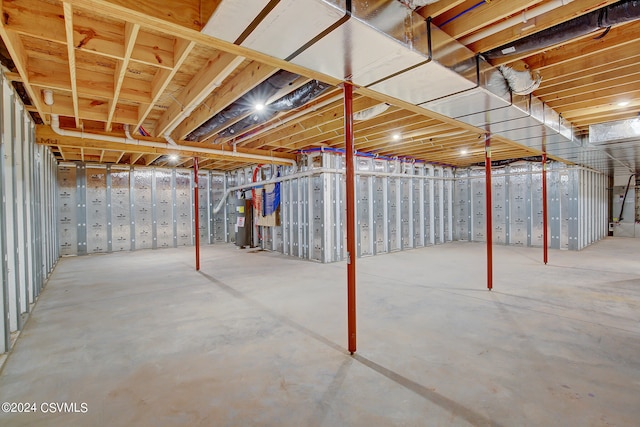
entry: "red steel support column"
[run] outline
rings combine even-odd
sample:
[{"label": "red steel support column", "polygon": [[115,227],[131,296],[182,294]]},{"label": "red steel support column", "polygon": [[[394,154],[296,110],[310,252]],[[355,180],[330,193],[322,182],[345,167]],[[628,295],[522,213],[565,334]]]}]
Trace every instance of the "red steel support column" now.
[{"label": "red steel support column", "polygon": [[543,259],[545,265],[548,261],[548,215],[547,192],[547,165],[546,167],[547,157],[546,152],[542,152],[542,182],[543,216]]},{"label": "red steel support column", "polygon": [[194,209],[195,231],[195,251],[196,271],[200,271],[200,253],[199,222],[199,213],[198,204],[199,200],[198,175],[198,158],[194,156]]},{"label": "red steel support column", "polygon": [[343,86],[344,96],[344,118],[345,140],[346,168],[346,222],[347,228],[346,232],[347,242],[347,301],[348,311],[347,315],[348,325],[348,351],[353,355],[356,351],[356,251],[355,228],[355,188],[354,155],[353,112],[353,87],[348,81]]},{"label": "red steel support column", "polygon": [[491,164],[491,139],[490,134],[485,134],[485,152],[486,198],[486,230],[487,252],[487,287],[490,291],[492,288],[493,271],[492,252],[492,233],[493,229],[492,222],[492,178],[491,173],[492,169]]}]

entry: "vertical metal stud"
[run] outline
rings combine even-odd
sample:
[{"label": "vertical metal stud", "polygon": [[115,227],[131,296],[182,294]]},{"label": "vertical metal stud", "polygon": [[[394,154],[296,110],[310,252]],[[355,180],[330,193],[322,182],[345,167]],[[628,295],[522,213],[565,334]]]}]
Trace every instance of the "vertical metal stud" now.
[{"label": "vertical metal stud", "polygon": [[[3,179],[0,182],[0,279],[2,287],[2,347],[0,347],[3,353],[9,351],[10,347],[10,335],[11,331],[10,324],[10,297],[9,293],[8,260],[6,236],[5,227],[7,223],[5,215],[7,207],[4,187],[9,180],[3,178],[8,176],[5,172],[5,152],[6,142],[4,125],[0,129],[0,175]],[[0,73],[0,121],[4,122],[5,106],[4,99],[5,84],[4,75]]]},{"label": "vertical metal stud", "polygon": [[106,207],[107,229],[107,252],[112,252],[113,248],[113,233],[112,226],[113,228],[112,207],[112,184],[111,165],[106,165]]}]

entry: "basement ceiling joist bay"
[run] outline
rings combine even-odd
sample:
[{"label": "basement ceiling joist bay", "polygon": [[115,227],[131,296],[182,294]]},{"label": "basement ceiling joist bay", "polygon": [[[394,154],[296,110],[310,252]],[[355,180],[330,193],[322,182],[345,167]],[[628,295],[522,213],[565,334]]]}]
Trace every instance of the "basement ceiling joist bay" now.
[{"label": "basement ceiling joist bay", "polygon": [[[516,72],[525,71],[542,81],[531,95],[553,110],[581,151],[585,146],[590,125],[637,117],[640,104],[639,36],[640,24],[634,15],[638,1],[479,0],[442,0],[417,8],[412,1],[381,0],[367,10],[356,0],[351,15],[341,18],[340,1],[306,0],[310,15],[318,5],[335,5],[340,23],[323,30],[321,14],[312,22],[300,15],[299,28],[290,20],[282,29],[273,27],[296,2],[264,0],[257,11],[241,10],[232,30],[217,21],[230,7],[231,0],[209,2],[198,0],[128,2],[124,0],[3,0],[0,33],[4,42],[1,58],[5,75],[19,89],[27,108],[38,121],[37,141],[50,146],[59,160],[144,165],[191,166],[194,155],[202,158],[202,167],[229,170],[260,161],[287,164],[307,148],[344,148],[342,83],[352,76],[347,72],[337,75],[333,69],[351,61],[357,67],[362,55],[385,51],[384,45],[366,45],[354,35],[353,58],[344,59],[338,52],[353,52],[342,41],[333,60],[315,63],[304,51],[311,46],[319,50],[343,33],[339,25],[371,25],[375,34],[396,31],[401,24],[410,39],[395,41],[397,45],[430,56],[424,63],[438,61],[453,70],[439,37],[471,61],[476,54],[487,67],[505,65]],[[483,122],[446,113],[433,102],[411,102],[412,94],[401,95],[402,89],[388,90],[387,82],[420,70],[424,64],[414,61],[380,78],[366,80],[365,72],[353,70],[356,150],[364,152],[463,167],[484,161],[484,137],[496,120],[494,111]],[[492,160],[524,158],[541,154],[542,145],[516,133],[495,135],[492,139]],[[382,56],[366,66],[370,75],[403,62],[408,56]],[[596,15],[596,27],[570,31],[577,19],[589,20]],[[421,29],[430,26],[436,34],[427,53]],[[450,84],[422,74],[418,78],[424,87]],[[551,157],[571,163],[580,163],[581,154],[557,155]],[[392,23],[396,9],[412,19]],[[602,20],[597,18],[606,7],[617,7]],[[635,158],[617,159],[634,169]],[[313,39],[304,35],[312,30],[319,35]],[[255,111],[256,103],[265,104],[263,110]],[[136,140],[155,144],[135,144]],[[179,160],[168,160],[173,153]]]}]

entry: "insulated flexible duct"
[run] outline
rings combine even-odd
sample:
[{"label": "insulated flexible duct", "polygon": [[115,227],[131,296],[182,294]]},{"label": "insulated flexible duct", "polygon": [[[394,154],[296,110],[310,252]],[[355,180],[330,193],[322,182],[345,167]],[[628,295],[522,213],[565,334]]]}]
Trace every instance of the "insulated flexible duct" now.
[{"label": "insulated flexible duct", "polygon": [[197,141],[202,137],[216,131],[224,126],[228,122],[253,110],[257,102],[264,102],[283,88],[292,83],[300,76],[284,70],[280,70],[262,83],[251,90],[238,100],[227,107],[219,113],[212,117],[188,135],[185,139],[189,141]]},{"label": "insulated flexible duct", "polygon": [[319,96],[332,86],[315,80],[313,80],[285,96],[266,106],[262,111],[258,111],[230,126],[219,133],[219,138],[225,138],[232,137],[239,134],[246,129],[257,124],[263,123],[275,116],[277,113],[291,110],[302,106]]},{"label": "insulated flexible duct", "polygon": [[497,68],[507,82],[510,89],[514,94],[521,95],[527,95],[535,91],[540,86],[542,79],[539,73],[536,72],[535,79],[528,70],[521,71],[517,71],[510,67],[504,65]]},{"label": "insulated flexible duct", "polygon": [[484,57],[490,60],[508,56],[515,54],[519,54],[541,49],[567,41],[614,25],[632,21],[640,18],[640,0],[624,0],[594,11],[518,40],[483,53]]}]

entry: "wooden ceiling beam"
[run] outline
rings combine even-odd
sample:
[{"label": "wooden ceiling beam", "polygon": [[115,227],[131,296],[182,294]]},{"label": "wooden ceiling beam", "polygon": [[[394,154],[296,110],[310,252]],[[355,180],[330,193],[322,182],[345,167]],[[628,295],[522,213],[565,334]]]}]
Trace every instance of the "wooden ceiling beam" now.
[{"label": "wooden ceiling beam", "polygon": [[[573,1],[552,11],[537,17],[528,21],[498,32],[466,46],[476,53],[485,52],[554,26],[567,20],[567,17],[573,18],[578,17],[597,9],[616,2],[617,0],[582,0],[578,1]],[[528,28],[524,32],[523,28]]]},{"label": "wooden ceiling beam", "polygon": [[203,102],[191,114],[191,115],[181,122],[173,132],[174,139],[183,139],[190,133],[201,125],[210,118],[218,113],[279,70],[277,68],[254,61],[228,81],[222,91],[217,91],[205,98]]},{"label": "wooden ceiling beam", "polygon": [[[289,128],[283,128],[274,133],[259,139],[249,144],[251,146],[263,146],[275,143],[280,146],[284,146],[289,145],[297,140],[300,141],[305,138],[323,133],[334,132],[343,127],[343,119],[344,107],[341,101],[339,104],[332,104],[324,108],[309,116],[305,116],[304,120],[299,120]],[[362,111],[380,104],[380,102],[363,96],[354,97],[353,106],[354,113]],[[396,107],[390,107],[390,111],[380,114],[383,116],[397,111]],[[371,120],[375,123],[377,117],[369,120]],[[355,126],[363,122],[355,122]]]},{"label": "wooden ceiling beam", "polygon": [[210,58],[207,62],[177,96],[175,100],[163,114],[157,122],[155,131],[157,136],[162,136],[169,128],[175,128],[178,121],[181,117],[182,111],[192,109],[213,92],[244,60],[244,58],[223,52],[218,52],[214,57]]},{"label": "wooden ceiling beam", "polygon": [[575,106],[575,108],[569,111],[563,112],[563,117],[569,121],[578,120],[585,117],[603,114],[604,113],[615,113],[619,111],[626,111],[629,109],[640,107],[640,99],[638,96],[640,94],[636,93],[636,99],[632,101],[624,107],[617,105],[617,100],[613,100],[608,103],[598,103],[595,107],[593,102],[587,102]]},{"label": "wooden ceiling beam", "polygon": [[[594,55],[598,56],[600,61],[603,61],[607,52],[615,48],[621,47],[627,44],[637,42],[640,37],[640,21],[637,21],[620,25],[613,27],[605,37],[597,40],[593,40],[593,34],[574,42],[569,43],[556,47],[552,49],[548,48],[542,53],[532,56],[529,55],[525,61],[531,70],[543,70],[548,67],[576,60],[576,59]],[[510,62],[510,56],[503,61],[496,61],[500,63]]]},{"label": "wooden ceiling beam", "polygon": [[144,160],[144,164],[147,166],[151,165],[152,163],[162,156],[162,154],[146,154],[142,156]]},{"label": "wooden ceiling beam", "polygon": [[[140,30],[135,41],[135,50],[128,54],[125,46],[125,58],[129,57],[133,61],[157,67],[172,69],[175,67],[175,53],[174,55],[175,39],[172,37],[164,37],[154,34],[149,33],[148,31]],[[126,27],[125,29],[125,43],[127,42]],[[134,25],[140,27],[140,24],[133,24],[129,23],[129,25]]]},{"label": "wooden ceiling beam", "polygon": [[117,62],[116,71],[114,77],[114,83],[113,95],[109,102],[109,110],[106,123],[105,124],[105,130],[110,132],[112,125],[112,121],[117,108],[118,102],[130,59],[133,51],[140,28],[139,24],[131,24],[127,22],[125,25],[125,36],[124,59]]},{"label": "wooden ceiling beam", "polygon": [[137,163],[144,154],[145,153],[132,153],[134,154],[130,155],[129,160],[130,164],[133,165]]},{"label": "wooden ceiling beam", "polygon": [[546,85],[535,91],[535,95],[540,98],[544,97],[547,98],[551,96],[556,97],[571,95],[582,92],[588,92],[596,88],[612,85],[617,85],[620,80],[633,81],[639,80],[640,72],[636,63],[624,67],[620,67],[610,71],[605,68],[594,70],[580,77],[573,77],[568,79],[572,85],[562,84],[562,83]]},{"label": "wooden ceiling beam", "polygon": [[[176,14],[179,9],[174,2],[167,2],[163,0],[148,0],[154,3],[160,3],[158,9],[154,9],[152,13],[148,13],[147,7],[140,2],[132,2],[128,0],[68,0],[72,5],[107,17],[139,24],[144,28],[151,28],[190,41],[196,42],[201,45],[241,56],[280,69],[284,69],[297,74],[322,81],[335,86],[339,84],[342,80],[292,63],[287,61],[218,39],[209,36],[200,32],[199,24],[196,29],[192,23],[188,23],[183,19],[176,19]],[[157,11],[164,11],[164,15]]]},{"label": "wooden ceiling beam", "polygon": [[[320,111],[309,118],[290,125],[279,130],[265,137],[262,137],[255,140],[251,140],[243,146],[256,148],[266,146],[284,147],[301,141],[306,138],[316,136],[328,131],[341,128],[340,124],[343,119],[344,108],[341,104]],[[374,106],[380,104],[380,102],[366,97],[357,97],[353,102],[353,111],[357,112]]]},{"label": "wooden ceiling beam", "polygon": [[[36,125],[36,143],[49,146],[58,146],[62,148],[83,148],[116,151],[124,151],[130,153],[153,154],[163,155],[170,154],[176,154],[177,150],[166,144],[165,148],[123,143],[102,141],[88,137],[84,138],[57,135],[49,126],[41,125]],[[238,146],[235,151],[230,146],[228,149],[229,154],[205,153],[198,151],[199,145],[189,143],[185,141],[181,141],[181,146],[193,147],[194,151],[186,149],[182,149],[178,151],[180,156],[208,158],[250,163],[256,163],[256,160],[249,157],[243,157],[243,154],[258,154],[271,157],[274,164],[291,164],[287,161],[297,158],[296,154],[291,153],[282,153],[265,150],[260,150],[244,149]],[[153,142],[164,142],[161,138],[141,138],[139,140]],[[113,135],[101,131],[100,134]],[[225,147],[218,147],[220,151]]]},{"label": "wooden ceiling beam", "polygon": [[[265,101],[265,105],[268,105],[293,92],[301,87],[311,80],[305,77],[301,77],[292,83],[279,90],[267,100]],[[225,123],[223,127],[210,132],[200,138],[200,142],[205,142],[219,135],[221,131],[230,127],[236,123],[255,113],[252,109],[242,114],[237,117]],[[263,125],[263,123],[257,123],[242,130],[242,133],[251,133],[256,129]],[[286,112],[278,113],[269,120],[277,120],[281,114],[286,114]]]},{"label": "wooden ceiling beam", "polygon": [[40,91],[36,91],[29,81],[28,57],[19,35],[7,29],[6,24],[7,20],[5,16],[5,19],[0,19],[0,34],[13,61],[18,72],[21,76],[23,80],[23,85],[42,119],[45,120],[45,115],[44,104]]},{"label": "wooden ceiling beam", "polygon": [[441,29],[452,37],[456,39],[460,38],[500,20],[519,13],[524,10],[541,2],[543,0],[511,0],[507,1],[498,1],[490,2],[472,10],[442,26]]},{"label": "wooden ceiling beam", "polygon": [[115,162],[116,164],[117,162],[117,164],[121,162],[126,152],[127,151],[120,151],[120,153]]},{"label": "wooden ceiling beam", "polygon": [[189,41],[181,39],[177,39],[175,43],[174,54],[174,68],[171,70],[160,69],[154,77],[151,86],[151,102],[147,104],[141,104],[139,108],[139,119],[135,127],[135,132],[140,128],[164,92],[179,69],[184,63],[197,44],[193,41]]},{"label": "wooden ceiling beam", "polygon": [[430,4],[424,6],[415,11],[425,18],[431,17],[434,18],[464,3],[467,0],[440,0],[440,1]]},{"label": "wooden ceiling beam", "polygon": [[64,10],[60,5],[49,2],[36,0],[17,0],[13,1],[2,1],[3,22],[2,24],[6,31],[12,32],[15,34],[25,34],[45,40],[50,40],[62,44],[66,43],[67,38],[64,17]]},{"label": "wooden ceiling beam", "polygon": [[598,98],[610,96],[618,94],[623,95],[628,92],[635,91],[640,89],[640,69],[637,74],[605,80],[598,82],[597,77],[593,77],[596,82],[561,91],[547,96],[539,96],[545,103],[554,108],[590,99],[594,100]]},{"label": "wooden ceiling beam", "polygon": [[541,72],[543,79],[543,86],[546,84],[564,84],[565,80],[569,81],[573,78],[579,78],[586,75],[589,75],[602,67],[606,68],[610,66],[617,67],[621,67],[630,64],[637,64],[640,60],[640,40],[636,43],[630,43],[612,51],[607,53],[607,61],[603,63],[602,58],[592,55],[585,57],[576,58],[574,60],[555,65],[551,65]]},{"label": "wooden ceiling beam", "polygon": [[591,108],[595,104],[611,104],[619,107],[619,102],[629,102],[640,97],[640,82],[630,85],[623,86],[624,91],[620,88],[614,88],[595,91],[592,93],[587,93],[549,102],[548,105],[557,111],[561,111],[563,116],[584,108]]}]

